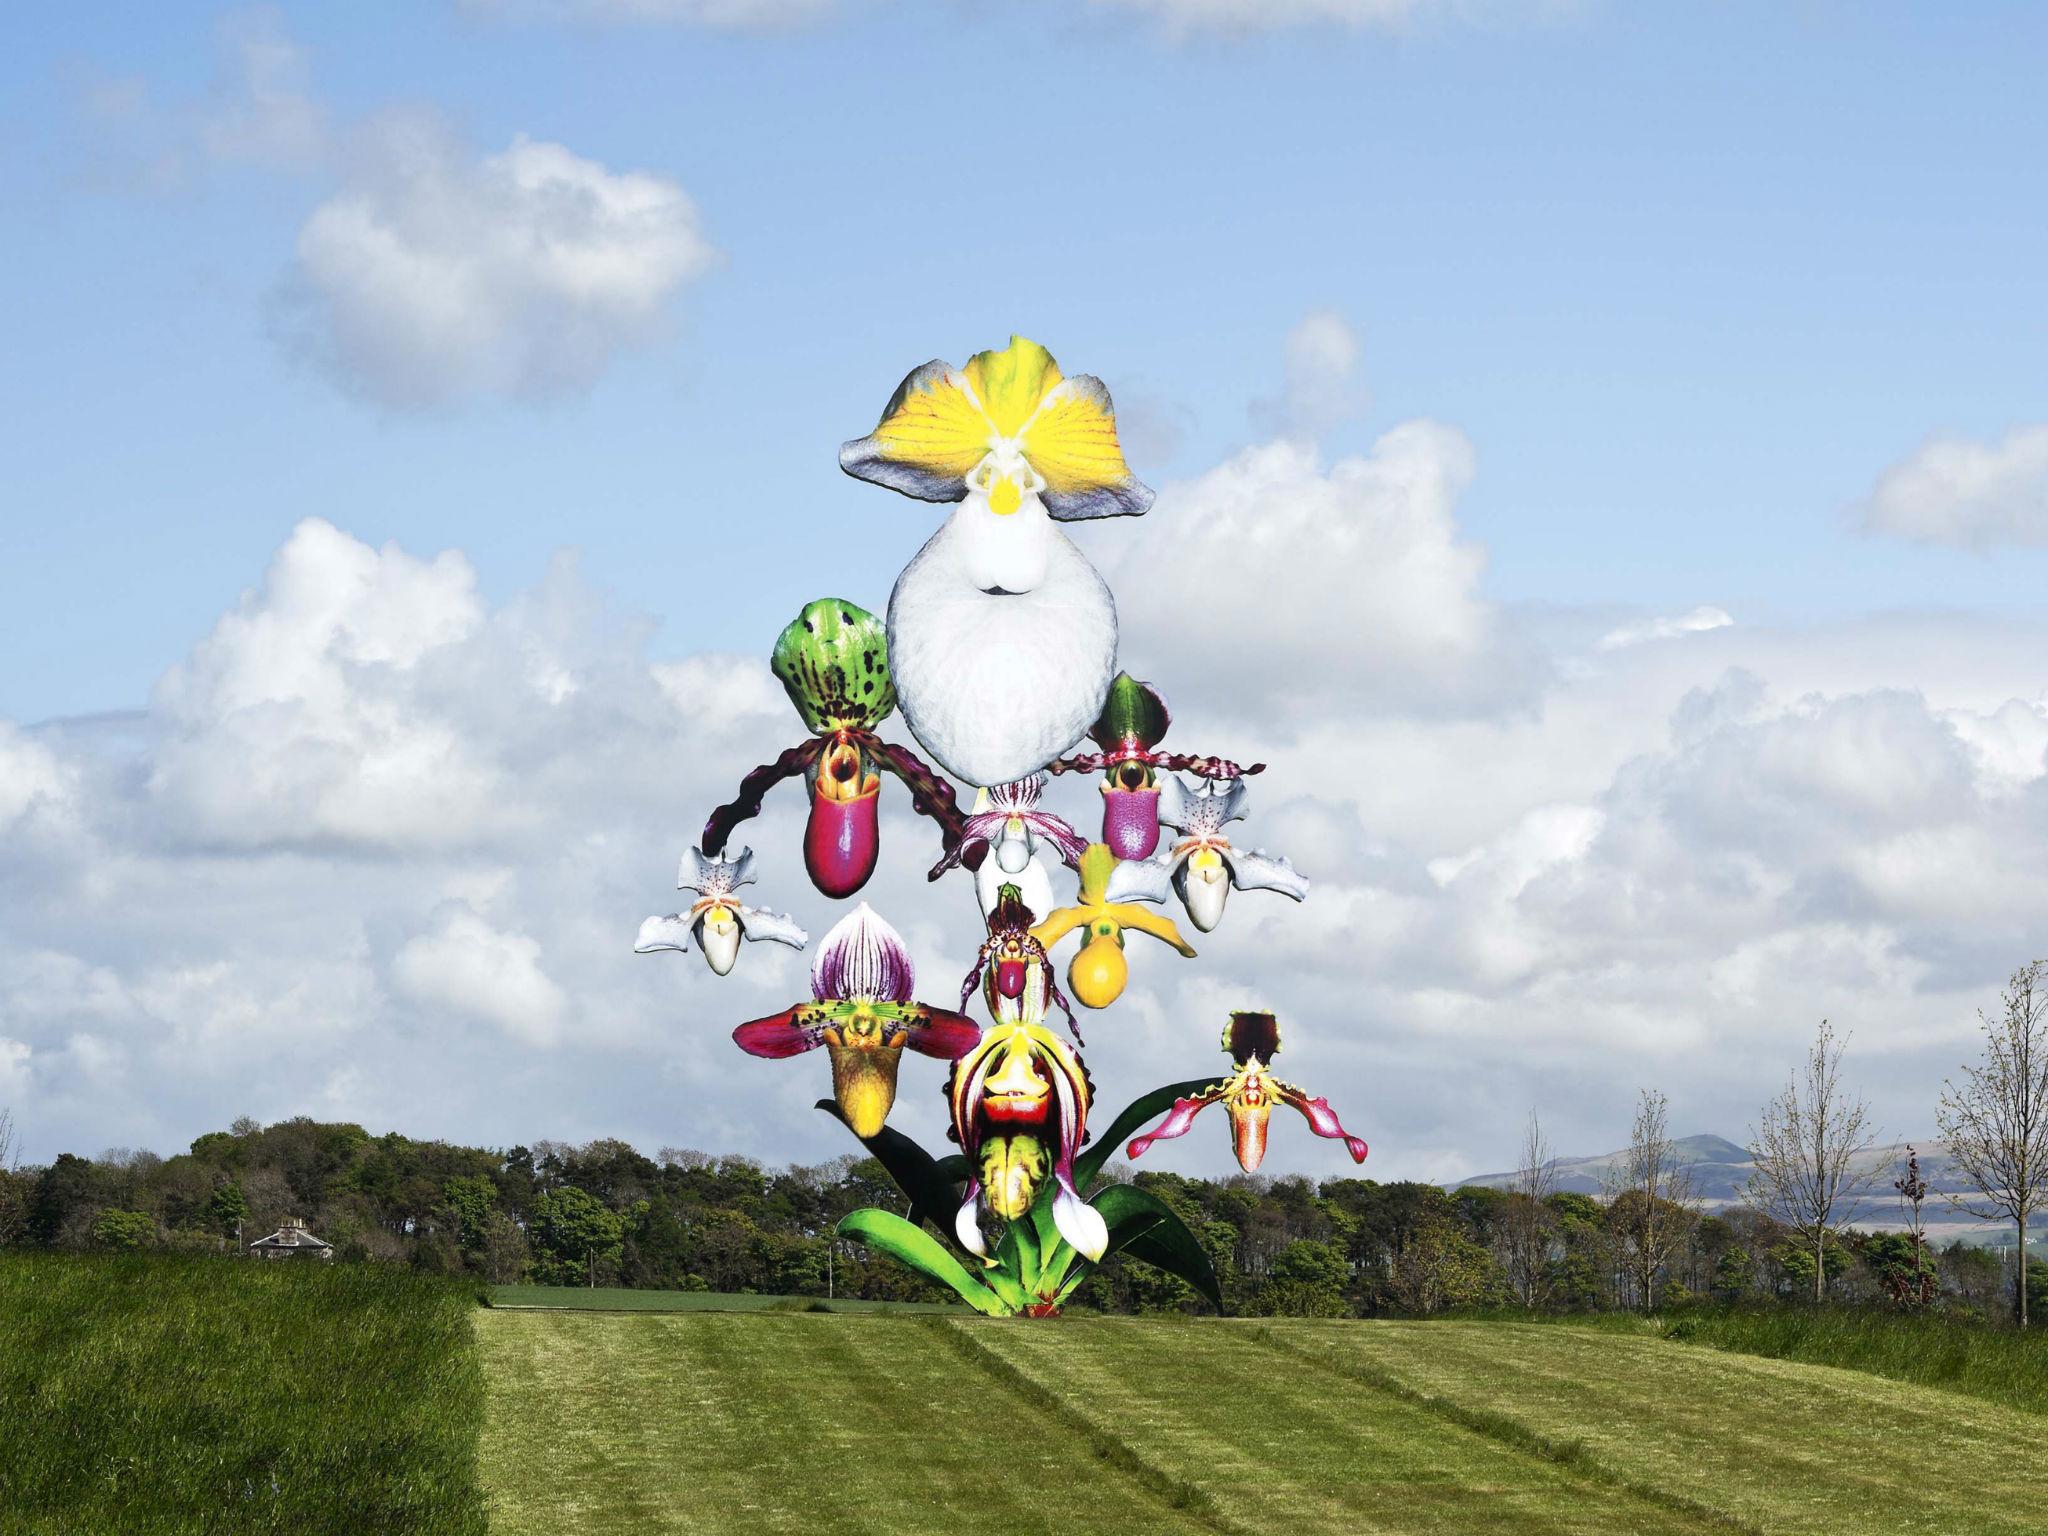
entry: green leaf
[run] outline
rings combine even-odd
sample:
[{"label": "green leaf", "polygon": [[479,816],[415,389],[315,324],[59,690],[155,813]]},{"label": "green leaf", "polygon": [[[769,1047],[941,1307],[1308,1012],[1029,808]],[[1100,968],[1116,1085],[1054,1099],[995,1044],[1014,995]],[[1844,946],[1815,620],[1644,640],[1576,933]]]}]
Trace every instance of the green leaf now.
[{"label": "green leaf", "polygon": [[839,1222],[837,1232],[859,1241],[949,1286],[975,1309],[989,1316],[1008,1316],[1021,1309],[1021,1302],[1011,1303],[973,1275],[926,1231],[891,1212],[865,1207],[850,1213]]},{"label": "green leaf", "polygon": [[[885,1125],[875,1136],[860,1139],[911,1202],[910,1223],[919,1226],[928,1221],[950,1235],[952,1220],[961,1202],[961,1182],[966,1176],[965,1159],[958,1154],[936,1160],[911,1138]],[[819,1099],[814,1106],[846,1124],[845,1117],[833,1099]]]},{"label": "green leaf", "polygon": [[895,702],[883,623],[865,609],[839,599],[821,599],[809,603],[778,637],[771,655],[771,668],[810,730],[825,735],[847,726],[870,730],[892,712]]},{"label": "green leaf", "polygon": [[1152,1120],[1165,1114],[1179,1098],[1190,1097],[1220,1084],[1224,1079],[1214,1076],[1208,1079],[1192,1080],[1155,1089],[1132,1102],[1112,1121],[1108,1130],[1096,1136],[1092,1145],[1075,1159],[1074,1176],[1076,1187],[1085,1193],[1099,1174],[1101,1167],[1114,1155],[1126,1139]]},{"label": "green leaf", "polygon": [[1221,1310],[1221,1288],[1205,1250],[1173,1210],[1148,1192],[1129,1185],[1117,1185],[1101,1191],[1091,1202],[1103,1217],[1111,1235],[1104,1256],[1121,1251],[1184,1279]]}]

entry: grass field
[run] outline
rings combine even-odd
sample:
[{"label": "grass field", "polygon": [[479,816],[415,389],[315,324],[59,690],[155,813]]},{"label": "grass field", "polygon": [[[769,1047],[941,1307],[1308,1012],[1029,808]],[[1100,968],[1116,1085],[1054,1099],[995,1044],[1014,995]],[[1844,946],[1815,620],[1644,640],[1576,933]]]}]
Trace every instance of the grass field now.
[{"label": "grass field", "polygon": [[[1113,1319],[990,1321],[957,1309],[813,1312],[807,1299],[506,1288],[506,1306],[477,1308],[473,1291],[378,1267],[0,1255],[0,1534],[274,1532],[500,1533],[823,1532],[924,1533],[1294,1532],[1459,1533],[2012,1533],[2048,1530],[2038,1341],[1845,1315],[1696,1318],[1690,1332],[1727,1348],[1674,1340],[1648,1319],[1584,1327],[1552,1323]],[[1856,1361],[1861,1371],[1759,1356],[1764,1351]],[[1874,1372],[1959,1383],[1969,1394]]]},{"label": "grass field", "polygon": [[2036,1532],[2047,1526],[2036,1417],[1956,1394],[1847,1371],[1713,1351],[1620,1331],[1509,1324],[1070,1319],[1038,1324],[947,1318],[489,1312],[478,1323],[491,1391],[481,1458],[496,1531],[1251,1532],[1311,1529],[1356,1532]]},{"label": "grass field", "polygon": [[1843,1366],[1900,1380],[1961,1392],[2042,1414],[2048,1414],[2048,1327],[2023,1331],[1947,1319],[1937,1315],[1911,1316],[1873,1310],[1781,1308],[1679,1314],[1662,1325],[1667,1338],[1773,1358]]},{"label": "grass field", "polygon": [[0,1254],[0,1532],[57,1536],[165,1536],[169,1533],[482,1533],[486,1526],[474,1462],[484,1383],[472,1345],[475,1292],[378,1266]]},{"label": "grass field", "polygon": [[589,1311],[669,1312],[868,1312],[935,1313],[960,1312],[965,1308],[946,1304],[835,1299],[829,1302],[817,1297],[525,1285],[504,1285],[490,1288],[492,1305],[499,1307]]}]

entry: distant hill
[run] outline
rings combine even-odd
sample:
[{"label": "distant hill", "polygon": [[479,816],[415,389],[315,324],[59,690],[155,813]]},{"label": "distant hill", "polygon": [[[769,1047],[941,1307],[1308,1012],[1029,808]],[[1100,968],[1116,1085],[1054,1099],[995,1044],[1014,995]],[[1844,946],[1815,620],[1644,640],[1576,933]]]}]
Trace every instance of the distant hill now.
[{"label": "distant hill", "polygon": [[[1709,1212],[1739,1203],[1754,1165],[1746,1148],[1721,1136],[1704,1133],[1675,1141],[1681,1161],[1690,1168],[1698,1197]],[[1922,1213],[1927,1224],[1953,1236],[1983,1228],[1987,1237],[1999,1230],[1998,1224],[1986,1224],[1954,1208],[1942,1196],[1948,1192],[1962,1193],[1967,1187],[1934,1137],[1912,1143],[1919,1151],[1921,1172],[1932,1188]],[[1890,1228],[1904,1225],[1892,1181],[1902,1175],[1908,1143],[1900,1142],[1872,1148],[1863,1164],[1873,1177],[1853,1224],[1871,1228]],[[1559,1191],[1599,1196],[1605,1193],[1607,1176],[1627,1159],[1626,1149],[1588,1156],[1560,1157],[1554,1160],[1554,1187]],[[1458,1181],[1452,1188],[1475,1186],[1511,1189],[1519,1176],[1507,1172],[1484,1174]]]}]

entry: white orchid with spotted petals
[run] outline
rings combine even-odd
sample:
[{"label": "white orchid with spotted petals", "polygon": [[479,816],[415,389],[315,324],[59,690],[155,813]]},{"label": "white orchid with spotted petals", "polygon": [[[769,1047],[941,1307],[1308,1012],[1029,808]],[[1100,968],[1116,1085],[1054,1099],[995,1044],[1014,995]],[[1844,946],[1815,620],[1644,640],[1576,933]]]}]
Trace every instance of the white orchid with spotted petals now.
[{"label": "white orchid with spotted petals", "polygon": [[733,893],[754,881],[752,850],[743,848],[736,861],[722,854],[710,858],[694,847],[683,856],[678,873],[678,889],[695,891],[699,897],[685,912],[647,918],[641,925],[635,946],[635,953],[688,952],[693,941],[714,973],[724,977],[734,968],[740,939],[777,942],[800,950],[808,943],[808,934],[788,916],[738,902]]},{"label": "white orchid with spotted petals", "polygon": [[1211,932],[1221,920],[1230,888],[1275,890],[1298,902],[1305,898],[1310,884],[1285,858],[1234,846],[1226,830],[1228,823],[1244,818],[1248,789],[1243,780],[1208,781],[1191,790],[1175,775],[1160,779],[1159,822],[1180,835],[1150,859],[1120,862],[1110,879],[1106,899],[1112,902],[1144,901],[1164,903],[1169,890],[1177,894],[1197,930]]}]

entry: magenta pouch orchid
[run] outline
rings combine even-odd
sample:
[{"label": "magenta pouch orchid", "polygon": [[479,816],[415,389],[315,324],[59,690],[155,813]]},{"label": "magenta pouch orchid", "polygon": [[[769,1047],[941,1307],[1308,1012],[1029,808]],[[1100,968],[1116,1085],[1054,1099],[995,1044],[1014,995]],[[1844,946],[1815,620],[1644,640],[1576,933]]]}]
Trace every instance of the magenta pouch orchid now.
[{"label": "magenta pouch orchid", "polygon": [[1103,841],[1120,860],[1141,860],[1154,856],[1160,840],[1160,792],[1158,771],[1190,769],[1209,779],[1234,779],[1264,771],[1262,762],[1243,767],[1226,759],[1162,752],[1156,749],[1170,726],[1171,716],[1163,697],[1150,685],[1120,672],[1111,684],[1102,712],[1089,734],[1101,751],[1067,758],[1050,765],[1050,772],[1102,771]]}]

